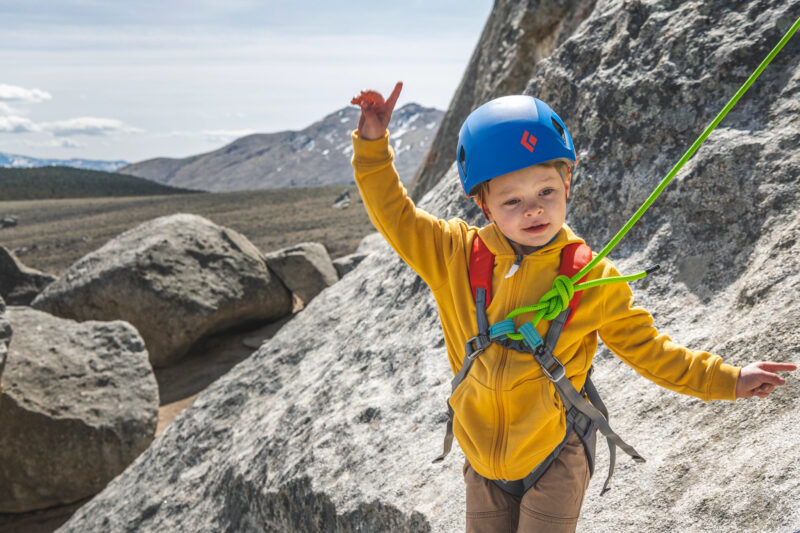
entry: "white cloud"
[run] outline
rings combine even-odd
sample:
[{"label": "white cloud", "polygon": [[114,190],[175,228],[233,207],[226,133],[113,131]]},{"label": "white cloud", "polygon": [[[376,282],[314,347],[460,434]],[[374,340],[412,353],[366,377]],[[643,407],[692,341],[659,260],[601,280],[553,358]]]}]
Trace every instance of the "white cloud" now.
[{"label": "white cloud", "polygon": [[23,101],[36,103],[52,99],[52,95],[38,88],[28,89],[22,87],[5,84],[0,84],[0,101]]},{"label": "white cloud", "polygon": [[6,116],[4,117],[0,117],[0,132],[7,133],[25,133],[41,131],[41,127],[29,119],[17,116]]},{"label": "white cloud", "polygon": [[0,115],[15,115],[19,113],[19,111],[13,108],[7,104],[0,102]]},{"label": "white cloud", "polygon": [[39,142],[35,141],[24,141],[24,145],[36,148],[65,148],[67,149],[84,148],[88,145],[73,140],[71,139],[63,138],[61,139],[51,139]]},{"label": "white cloud", "polygon": [[111,119],[91,117],[79,117],[66,120],[52,122],[42,123],[41,127],[55,136],[87,135],[98,136],[106,135],[116,133],[135,133],[143,131],[143,130],[127,125],[121,121],[115,119]]}]

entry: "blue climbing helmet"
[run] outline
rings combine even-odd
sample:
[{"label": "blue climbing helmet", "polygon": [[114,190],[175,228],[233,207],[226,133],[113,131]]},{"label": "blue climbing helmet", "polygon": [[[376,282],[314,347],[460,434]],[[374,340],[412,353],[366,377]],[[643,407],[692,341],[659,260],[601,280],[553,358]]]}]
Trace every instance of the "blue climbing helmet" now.
[{"label": "blue climbing helmet", "polygon": [[564,160],[570,167],[578,162],[570,134],[560,117],[544,102],[534,97],[523,95],[514,95],[502,97],[489,101],[475,110],[467,117],[460,130],[457,149],[457,164],[464,193],[468,196],[474,187],[495,177],[538,164],[553,160]]}]

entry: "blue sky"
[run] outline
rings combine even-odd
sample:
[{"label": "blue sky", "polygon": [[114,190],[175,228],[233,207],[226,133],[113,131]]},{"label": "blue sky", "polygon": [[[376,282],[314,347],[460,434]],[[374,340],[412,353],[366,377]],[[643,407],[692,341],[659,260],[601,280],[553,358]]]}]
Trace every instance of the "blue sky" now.
[{"label": "blue sky", "polygon": [[399,79],[405,84],[398,106],[412,101],[446,110],[493,6],[490,0],[388,3],[326,2],[289,2],[230,0],[224,2],[131,0],[124,2],[93,0],[0,0],[0,152],[46,157],[140,160],[159,156],[182,157],[214,149],[246,133],[300,129],[347,104],[351,96],[365,86],[388,92]]}]

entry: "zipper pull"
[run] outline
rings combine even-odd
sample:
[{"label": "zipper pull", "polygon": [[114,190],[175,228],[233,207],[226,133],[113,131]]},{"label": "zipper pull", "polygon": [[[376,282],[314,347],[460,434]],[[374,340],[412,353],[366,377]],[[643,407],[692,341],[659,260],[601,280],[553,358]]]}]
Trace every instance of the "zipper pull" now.
[{"label": "zipper pull", "polygon": [[516,273],[520,266],[523,256],[521,255],[517,255],[516,258],[515,262],[511,267],[508,272],[505,276],[505,280],[511,277]]}]

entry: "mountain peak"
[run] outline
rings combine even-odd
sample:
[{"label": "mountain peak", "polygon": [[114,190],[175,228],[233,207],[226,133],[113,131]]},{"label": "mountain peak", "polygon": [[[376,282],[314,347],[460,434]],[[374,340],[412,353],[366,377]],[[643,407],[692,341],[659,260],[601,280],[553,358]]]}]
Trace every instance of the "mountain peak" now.
[{"label": "mountain peak", "polygon": [[[214,151],[181,159],[158,158],[136,163],[119,170],[124,173],[175,186],[211,191],[225,191],[342,184],[352,184],[353,176],[350,160],[352,153],[350,134],[357,125],[360,110],[354,106],[347,106],[333,112],[302,130],[252,134],[238,139]],[[410,182],[432,141],[444,112],[433,108],[427,108],[415,103],[409,103],[395,110],[389,127],[396,156],[395,164],[403,180]]]}]

